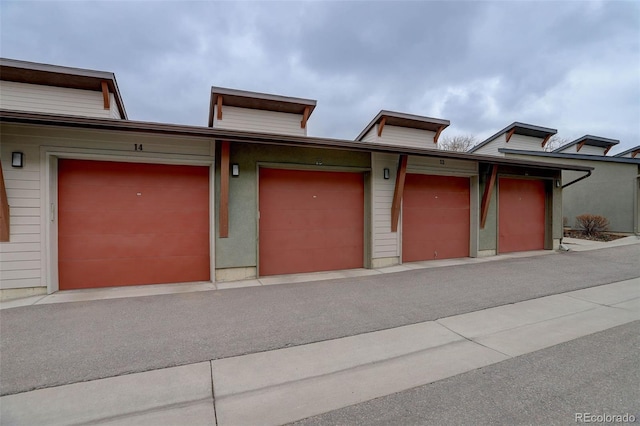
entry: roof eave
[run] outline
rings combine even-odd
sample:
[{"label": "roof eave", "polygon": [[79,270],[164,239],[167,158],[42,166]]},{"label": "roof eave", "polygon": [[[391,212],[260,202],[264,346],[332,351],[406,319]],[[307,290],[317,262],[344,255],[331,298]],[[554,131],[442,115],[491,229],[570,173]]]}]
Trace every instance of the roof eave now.
[{"label": "roof eave", "polygon": [[[445,119],[434,118],[386,110],[381,110],[374,118],[355,139],[357,141],[361,141],[368,132],[384,117],[392,118],[410,121],[414,121],[417,123],[426,123],[433,124],[444,129],[450,125],[450,121]],[[411,127],[413,126],[403,126],[401,127],[414,128],[424,130],[419,126]]]},{"label": "roof eave", "polygon": [[4,122],[106,130],[168,134],[207,138],[235,142],[258,143],[302,147],[313,146],[323,148],[367,152],[375,152],[414,155],[474,161],[485,163],[503,165],[512,165],[543,169],[589,171],[591,167],[526,161],[510,159],[500,157],[436,150],[425,148],[400,147],[393,145],[386,145],[375,143],[364,143],[351,140],[332,139],[229,130],[198,126],[177,125],[160,123],[70,116],[29,113],[7,110],[0,110],[0,122]]}]

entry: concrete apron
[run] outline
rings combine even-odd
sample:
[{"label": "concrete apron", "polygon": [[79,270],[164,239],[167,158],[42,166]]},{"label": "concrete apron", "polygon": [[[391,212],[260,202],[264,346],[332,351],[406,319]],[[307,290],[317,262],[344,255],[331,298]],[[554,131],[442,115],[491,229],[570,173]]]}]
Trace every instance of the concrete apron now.
[{"label": "concrete apron", "polygon": [[78,423],[131,424],[279,425],[316,415],[429,383],[640,319],[640,278],[541,298],[407,326],[289,348],[33,391],[0,398],[1,424],[74,424]]}]

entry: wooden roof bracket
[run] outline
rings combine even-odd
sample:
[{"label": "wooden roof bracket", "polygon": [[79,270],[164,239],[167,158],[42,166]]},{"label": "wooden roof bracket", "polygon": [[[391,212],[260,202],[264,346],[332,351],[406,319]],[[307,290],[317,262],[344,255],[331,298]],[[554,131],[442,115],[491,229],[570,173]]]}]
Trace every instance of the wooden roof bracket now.
[{"label": "wooden roof bracket", "polygon": [[2,169],[2,165],[0,162],[0,242],[8,242],[10,239],[10,212],[3,173]]},{"label": "wooden roof bracket", "polygon": [[104,110],[105,109],[110,109],[110,95],[109,91],[108,84],[105,80],[101,82],[101,86],[103,97]]},{"label": "wooden roof bracket", "polygon": [[227,141],[223,141],[221,145],[221,153],[220,157],[221,161],[220,190],[219,219],[219,238],[228,238],[229,226],[229,175],[230,147],[230,143]]},{"label": "wooden roof bracket", "polygon": [[541,144],[541,147],[544,148],[546,144],[547,144],[550,139],[552,135],[550,134],[548,134],[544,139]]},{"label": "wooden roof bracket", "polygon": [[636,150],[632,152],[631,157],[632,158],[636,158],[636,156],[640,153],[640,149],[638,150]]},{"label": "wooden roof bracket", "polygon": [[497,173],[498,165],[493,165],[488,179],[485,183],[485,185],[481,202],[481,207],[480,228],[484,229],[488,213],[488,210],[495,184]]},{"label": "wooden roof bracket", "polygon": [[382,117],[378,125],[378,133],[377,131],[378,137],[381,137],[383,129],[386,123],[386,117]]},{"label": "wooden roof bracket", "polygon": [[217,95],[217,118],[218,120],[222,120],[222,104],[223,100],[221,95]]},{"label": "wooden roof bracket", "polygon": [[507,144],[515,132],[516,128],[513,128],[507,133],[506,138],[506,139]]},{"label": "wooden roof bracket", "polygon": [[583,140],[583,141],[579,143],[577,147],[576,152],[579,152],[582,147],[583,147],[586,142],[586,140]]},{"label": "wooden roof bracket", "polygon": [[393,200],[391,210],[391,232],[397,232],[398,228],[399,218],[403,195],[405,178],[406,176],[407,163],[408,155],[400,155],[400,156],[394,191]]},{"label": "wooden roof bracket", "polygon": [[445,128],[445,126],[440,126],[435,134],[433,139],[433,143],[436,144],[438,143],[438,140],[442,132]]},{"label": "wooden roof bracket", "polygon": [[605,150],[603,154],[603,156],[606,156],[608,152],[609,152],[613,145],[609,145]]},{"label": "wooden roof bracket", "polygon": [[311,107],[307,106],[304,108],[303,117],[301,121],[301,128],[304,129],[306,128],[308,119],[310,115],[310,108]]}]

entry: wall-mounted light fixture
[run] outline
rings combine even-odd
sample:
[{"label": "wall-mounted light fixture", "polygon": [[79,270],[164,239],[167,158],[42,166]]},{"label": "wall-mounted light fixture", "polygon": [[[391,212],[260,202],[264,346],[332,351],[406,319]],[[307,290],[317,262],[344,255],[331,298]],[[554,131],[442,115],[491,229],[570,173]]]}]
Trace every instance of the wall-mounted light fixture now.
[{"label": "wall-mounted light fixture", "polygon": [[383,175],[384,179],[388,180],[390,177],[390,169],[388,168],[384,168],[383,173]]},{"label": "wall-mounted light fixture", "polygon": [[11,162],[12,167],[21,168],[23,167],[24,163],[24,154],[21,152],[12,152],[12,164]]},{"label": "wall-mounted light fixture", "polygon": [[558,189],[561,185],[561,183],[560,179],[556,179],[555,184],[555,185]]},{"label": "wall-mounted light fixture", "polygon": [[231,173],[232,177],[238,177],[239,175],[239,164],[235,163],[234,162],[231,166]]}]

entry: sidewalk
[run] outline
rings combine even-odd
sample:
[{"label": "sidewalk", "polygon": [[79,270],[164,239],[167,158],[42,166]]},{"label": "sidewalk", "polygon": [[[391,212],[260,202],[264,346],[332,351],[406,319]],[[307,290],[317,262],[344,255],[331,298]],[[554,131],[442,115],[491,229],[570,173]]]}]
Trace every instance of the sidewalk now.
[{"label": "sidewalk", "polygon": [[640,236],[631,235],[629,236],[606,242],[589,240],[564,237],[563,240],[563,244],[572,251],[587,251],[605,248],[622,246],[634,244],[640,244]]},{"label": "sidewalk", "polygon": [[429,383],[640,319],[640,277],[629,280],[530,300],[415,324],[288,348],[109,378],[20,393],[0,398],[1,424],[73,424],[80,423],[123,424],[212,424],[227,425],[282,424]]}]

